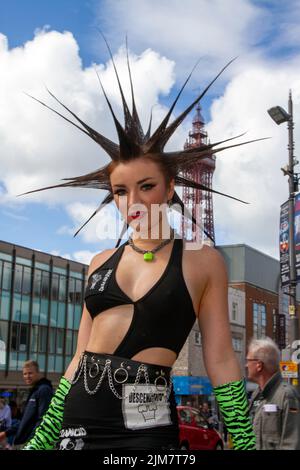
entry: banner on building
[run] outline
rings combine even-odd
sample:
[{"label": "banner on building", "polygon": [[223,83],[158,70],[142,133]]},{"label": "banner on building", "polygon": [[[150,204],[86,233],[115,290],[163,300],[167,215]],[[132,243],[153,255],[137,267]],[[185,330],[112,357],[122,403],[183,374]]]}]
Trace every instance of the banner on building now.
[{"label": "banner on building", "polygon": [[295,216],[294,218],[295,222],[294,237],[295,243],[296,273],[297,282],[300,282],[300,193],[298,193],[295,197]]},{"label": "banner on building", "polygon": [[290,283],[290,274],[289,251],[289,214],[288,201],[287,201],[281,205],[280,216],[279,246],[280,250],[280,273],[281,283],[282,287],[288,286]]}]

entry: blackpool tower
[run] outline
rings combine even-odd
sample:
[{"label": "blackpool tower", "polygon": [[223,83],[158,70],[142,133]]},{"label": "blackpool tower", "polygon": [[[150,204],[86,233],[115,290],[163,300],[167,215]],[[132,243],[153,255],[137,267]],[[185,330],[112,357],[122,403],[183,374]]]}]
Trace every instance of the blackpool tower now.
[{"label": "blackpool tower", "polygon": [[[185,205],[190,211],[200,226],[193,224],[186,218],[182,218],[182,235],[188,240],[201,240],[205,243],[214,246],[215,242],[212,193],[206,190],[201,190],[187,187],[183,187],[182,200]],[[182,176],[189,178],[212,189],[212,179],[215,166],[216,157],[213,155],[202,160],[187,171],[182,172]],[[192,122],[192,128],[184,145],[184,149],[195,147],[206,146],[208,142],[207,133],[204,128],[205,124],[201,112],[201,107],[199,103],[195,110],[195,115]]]}]

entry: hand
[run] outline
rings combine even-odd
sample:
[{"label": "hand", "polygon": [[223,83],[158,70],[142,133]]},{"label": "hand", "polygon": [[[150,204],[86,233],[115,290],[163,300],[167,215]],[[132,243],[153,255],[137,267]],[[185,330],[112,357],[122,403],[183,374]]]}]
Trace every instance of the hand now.
[{"label": "hand", "polygon": [[0,432],[0,442],[6,438],[6,433],[4,432]]}]

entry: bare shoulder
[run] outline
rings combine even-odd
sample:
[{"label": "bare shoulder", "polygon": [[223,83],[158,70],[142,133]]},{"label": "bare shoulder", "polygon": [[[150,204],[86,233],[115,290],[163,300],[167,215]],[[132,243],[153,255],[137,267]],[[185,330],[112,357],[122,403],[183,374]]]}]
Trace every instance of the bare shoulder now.
[{"label": "bare shoulder", "polygon": [[214,274],[220,270],[226,270],[226,266],[224,258],[220,252],[214,247],[210,246],[206,244],[202,244],[200,248],[196,249],[193,248],[193,244],[191,242],[185,241],[185,246],[187,250],[190,254],[189,255],[192,260],[195,261],[194,265],[198,267],[200,262],[201,269],[203,273],[204,269],[208,274]]},{"label": "bare shoulder", "polygon": [[114,248],[112,249],[106,249],[101,252],[94,255],[90,262],[88,271],[88,275],[89,275],[108,260],[114,253],[117,249],[118,248]]}]

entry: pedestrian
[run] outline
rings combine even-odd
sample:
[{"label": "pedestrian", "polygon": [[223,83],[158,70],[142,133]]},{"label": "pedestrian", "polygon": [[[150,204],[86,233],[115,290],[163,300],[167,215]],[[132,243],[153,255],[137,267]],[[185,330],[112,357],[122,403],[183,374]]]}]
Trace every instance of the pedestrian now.
[{"label": "pedestrian", "polygon": [[5,449],[7,448],[7,444],[5,432],[11,425],[12,421],[11,414],[11,410],[4,397],[0,397],[0,445],[0,449]]},{"label": "pedestrian", "polygon": [[[68,120],[99,144],[108,154],[113,161],[93,172],[73,179],[57,186],[91,187],[108,190],[108,194],[89,220],[108,202],[114,201],[124,221],[124,226],[115,249],[108,249],[96,254],[90,263],[76,353],[64,374],[42,423],[24,449],[33,450],[54,448],[59,450],[120,449],[175,449],[179,447],[179,426],[171,373],[172,367],[197,319],[201,330],[206,367],[218,401],[234,440],[236,449],[251,449],[256,444],[248,413],[244,385],[238,361],[233,350],[228,315],[228,283],[225,262],[220,253],[213,247],[203,244],[195,248],[170,226],[167,215],[172,204],[184,210],[184,205],[174,188],[176,184],[204,190],[204,185],[181,176],[180,172],[216,152],[214,145],[164,153],[165,145],[184,118],[200,100],[204,92],[172,123],[167,123],[184,86],[156,131],[151,134],[151,128],[144,134],[135,106],[129,61],[127,63],[131,85],[132,113],[128,107],[117,75],[118,84],[124,108],[125,126],[118,121],[103,88],[103,92],[116,126],[119,142],[114,143],[86,124],[64,105],[78,123]],[[133,230],[127,241],[118,247],[122,237],[128,227]]]},{"label": "pedestrian", "polygon": [[211,418],[212,414],[210,410],[209,405],[207,402],[204,402],[202,405],[201,414],[208,422],[210,418]]},{"label": "pedestrian", "polygon": [[9,404],[11,411],[11,416],[12,418],[11,425],[5,432],[8,444],[13,447],[13,442],[18,430],[19,426],[21,422],[22,415],[17,405],[16,401],[12,400],[9,403]]},{"label": "pedestrian", "polygon": [[53,397],[53,390],[51,382],[47,378],[43,377],[39,370],[39,366],[37,362],[32,360],[27,360],[23,366],[23,377],[25,384],[31,386],[25,405],[23,415],[16,429],[16,421],[13,427],[9,426],[7,430],[0,434],[0,440],[15,434],[12,444],[15,446],[19,446],[29,440],[34,434],[35,430],[39,425],[45,412],[48,408],[52,397]]},{"label": "pedestrian", "polygon": [[300,450],[300,397],[297,391],[290,385],[283,380],[280,370],[280,352],[275,342],[269,336],[262,339],[251,339],[246,360],[247,361],[248,379],[258,384],[257,388],[252,394],[250,401],[250,411],[256,436],[256,445],[258,450]]}]

